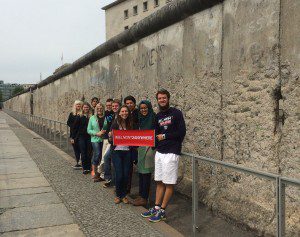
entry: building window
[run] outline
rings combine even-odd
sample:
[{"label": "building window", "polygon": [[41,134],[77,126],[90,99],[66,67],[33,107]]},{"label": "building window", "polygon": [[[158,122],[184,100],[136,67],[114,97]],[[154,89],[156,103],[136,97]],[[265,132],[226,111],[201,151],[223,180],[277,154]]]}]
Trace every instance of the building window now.
[{"label": "building window", "polygon": [[158,7],[159,5],[159,0],[154,0],[154,7]]},{"label": "building window", "polygon": [[125,30],[129,29],[129,26],[125,26],[124,29]]},{"label": "building window", "polygon": [[133,15],[137,15],[138,13],[138,6],[134,6],[133,9]]},{"label": "building window", "polygon": [[146,11],[148,11],[148,2],[146,1],[144,2],[143,3],[143,9],[144,13]]},{"label": "building window", "polygon": [[124,19],[127,19],[129,17],[128,10],[124,10]]}]

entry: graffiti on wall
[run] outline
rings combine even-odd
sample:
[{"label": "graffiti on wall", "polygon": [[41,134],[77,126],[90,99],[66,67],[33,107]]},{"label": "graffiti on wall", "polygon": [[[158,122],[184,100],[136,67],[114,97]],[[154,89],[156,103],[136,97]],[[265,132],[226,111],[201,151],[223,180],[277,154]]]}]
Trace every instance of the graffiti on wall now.
[{"label": "graffiti on wall", "polygon": [[134,67],[138,67],[139,69],[143,69],[149,67],[151,67],[156,64],[163,59],[163,53],[165,49],[166,45],[162,44],[154,48],[152,48],[139,54],[132,62]]}]

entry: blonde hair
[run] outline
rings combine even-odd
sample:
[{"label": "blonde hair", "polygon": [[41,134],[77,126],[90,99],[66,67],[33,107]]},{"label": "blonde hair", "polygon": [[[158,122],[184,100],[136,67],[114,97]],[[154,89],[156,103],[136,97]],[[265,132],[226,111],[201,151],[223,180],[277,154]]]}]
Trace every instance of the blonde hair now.
[{"label": "blonde hair", "polygon": [[[81,100],[75,100],[74,105],[73,103],[72,114],[75,115],[81,114],[82,107],[83,103]],[[79,104],[81,105],[81,108],[78,112],[76,109],[76,105]]]},{"label": "blonde hair", "polygon": [[94,115],[98,116],[97,115],[97,108],[99,105],[101,109],[102,108],[103,113],[102,114],[103,117],[105,114],[105,108],[103,104],[102,103],[98,103],[95,107],[94,111]]}]

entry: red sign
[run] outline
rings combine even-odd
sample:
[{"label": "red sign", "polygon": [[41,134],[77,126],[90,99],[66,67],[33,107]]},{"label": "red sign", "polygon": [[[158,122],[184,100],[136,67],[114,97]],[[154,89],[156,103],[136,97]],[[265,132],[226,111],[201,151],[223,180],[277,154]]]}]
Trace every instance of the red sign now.
[{"label": "red sign", "polygon": [[113,144],[115,145],[128,146],[147,146],[154,147],[155,145],[155,130],[113,130]]}]

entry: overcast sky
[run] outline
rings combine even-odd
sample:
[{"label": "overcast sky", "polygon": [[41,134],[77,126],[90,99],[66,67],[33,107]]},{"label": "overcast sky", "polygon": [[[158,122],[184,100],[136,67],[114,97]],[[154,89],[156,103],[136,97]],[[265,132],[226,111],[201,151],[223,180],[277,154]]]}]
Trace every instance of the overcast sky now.
[{"label": "overcast sky", "polygon": [[100,8],[114,1],[115,0],[0,0],[0,80],[4,80],[5,83],[37,83],[40,79],[41,72],[43,80],[53,73],[61,64],[61,57],[63,52],[64,63],[71,63],[105,41],[105,22],[104,11]]}]

